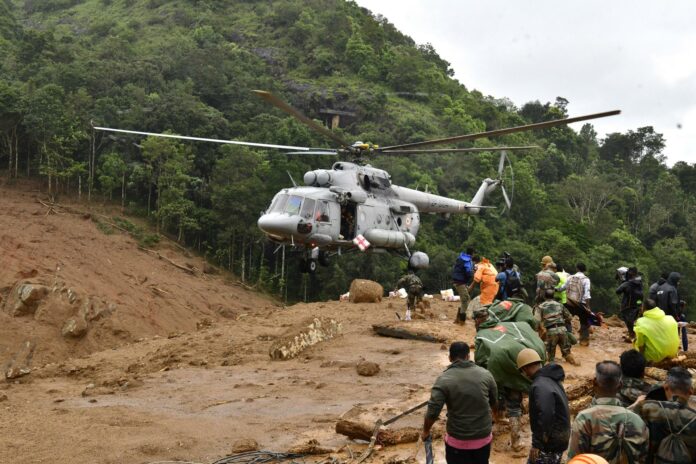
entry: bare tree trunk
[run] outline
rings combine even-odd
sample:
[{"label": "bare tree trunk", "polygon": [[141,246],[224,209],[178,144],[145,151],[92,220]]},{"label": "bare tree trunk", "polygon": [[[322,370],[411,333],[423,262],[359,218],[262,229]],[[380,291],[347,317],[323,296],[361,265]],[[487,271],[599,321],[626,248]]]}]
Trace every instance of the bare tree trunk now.
[{"label": "bare tree trunk", "polygon": [[81,200],[82,187],[81,178],[83,176],[79,175],[78,176],[78,199]]},{"label": "bare tree trunk", "polygon": [[241,278],[242,282],[245,282],[246,261],[245,258],[245,248],[246,244],[244,236],[242,239],[242,245],[241,249],[242,253],[241,260],[242,265],[241,272]]},{"label": "bare tree trunk", "polygon": [[91,202],[91,196],[93,185],[94,166],[95,150],[95,136],[94,129],[92,129],[91,140],[91,152],[88,158],[88,202]]},{"label": "bare tree trunk", "polygon": [[125,174],[125,170],[122,177],[122,200],[121,204],[122,208],[122,213],[125,206],[125,178],[126,180]]},{"label": "bare tree trunk", "polygon": [[19,177],[18,176],[18,165],[19,163],[18,146],[17,128],[16,125],[13,129],[13,134],[15,145],[14,149],[15,159],[14,168],[15,166],[15,178]]}]

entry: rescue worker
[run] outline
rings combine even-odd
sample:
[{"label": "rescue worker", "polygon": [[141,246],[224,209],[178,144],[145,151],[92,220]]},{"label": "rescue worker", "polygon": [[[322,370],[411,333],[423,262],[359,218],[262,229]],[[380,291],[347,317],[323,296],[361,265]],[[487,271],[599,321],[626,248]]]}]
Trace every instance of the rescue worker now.
[{"label": "rescue worker", "polygon": [[554,289],[546,289],[545,294],[545,301],[539,305],[539,310],[545,333],[547,356],[548,362],[554,362],[555,358],[556,346],[560,347],[563,356],[566,361],[573,365],[581,365],[574,358],[571,352],[570,345],[567,340],[567,333],[566,324],[571,320],[571,316],[567,309],[559,302],[554,299]]},{"label": "rescue worker", "polygon": [[559,364],[551,363],[542,367],[542,362],[537,352],[532,349],[525,348],[518,354],[517,365],[524,375],[533,381],[529,393],[529,419],[532,436],[532,443],[527,464],[560,464],[563,452],[567,449],[570,432],[570,415],[567,397],[562,383],[565,378],[564,370]]},{"label": "rescue worker", "polygon": [[580,453],[593,453],[603,457],[611,464],[627,463],[644,463],[648,452],[648,430],[643,420],[636,414],[621,405],[620,401],[616,396],[621,386],[621,370],[619,365],[612,361],[604,361],[596,364],[595,377],[593,382],[595,396],[590,407],[578,413],[572,425],[567,457],[570,459]]},{"label": "rescue worker", "polygon": [[556,268],[555,264],[550,256],[544,256],[541,261],[542,270],[536,275],[536,287],[535,302],[539,303],[544,301],[544,293],[547,288],[555,288],[560,285],[558,276],[556,273]]},{"label": "rescue worker", "polygon": [[399,279],[396,285],[396,289],[403,288],[407,291],[407,311],[404,320],[410,321],[412,312],[416,309],[418,303],[422,300],[423,294],[423,285],[421,280],[415,273],[413,269],[409,269],[408,273]]},{"label": "rescue worker", "polygon": [[472,258],[474,251],[474,247],[468,247],[465,252],[461,252],[456,260],[452,270],[452,279],[454,288],[460,297],[460,306],[454,323],[464,324],[466,320],[466,312],[470,299],[468,288],[473,279],[475,270]]},{"label": "rescue worker", "polygon": [[577,272],[568,278],[565,284],[556,288],[559,291],[566,291],[568,308],[571,314],[579,316],[580,322],[580,344],[584,346],[589,346],[590,326],[590,318],[592,315],[590,307],[591,295],[590,291],[591,287],[590,279],[585,275],[586,269],[585,263],[576,263],[576,268]]},{"label": "rescue worker", "polygon": [[625,340],[631,343],[635,338],[633,327],[638,316],[639,310],[642,304],[643,296],[643,288],[642,277],[640,276],[636,267],[630,267],[626,270],[625,279],[616,290],[616,294],[622,296],[620,311],[621,317],[626,325],[628,334]]},{"label": "rescue worker", "polygon": [[648,298],[656,302],[657,297],[657,293],[660,286],[666,282],[669,275],[666,271],[660,274],[660,278],[649,287]]},{"label": "rescue worker", "polygon": [[532,382],[517,369],[517,356],[523,348],[533,348],[542,360],[546,357],[543,343],[536,333],[527,323],[509,322],[499,322],[495,316],[489,314],[488,308],[479,308],[473,314],[477,332],[475,340],[475,364],[488,369],[493,376],[500,392],[504,399],[504,405],[500,404],[497,415],[505,408],[510,422],[511,447],[515,451],[520,451],[523,447],[520,440],[520,419],[522,412],[521,405],[524,392],[528,392]]},{"label": "rescue worker", "polygon": [[501,322],[526,322],[532,329],[536,331],[539,325],[534,315],[532,308],[525,303],[520,289],[516,289],[514,294],[504,301],[496,301],[487,308]]},{"label": "rescue worker", "polygon": [[446,459],[448,464],[457,464],[476,463],[487,464],[490,454],[492,438],[492,408],[496,406],[498,393],[496,384],[490,372],[470,362],[469,345],[463,342],[455,342],[450,345],[449,352],[450,365],[438,378],[432,388],[421,436],[424,441],[429,438],[432,426],[437,420],[444,405],[447,405],[446,433],[444,438],[446,450]]},{"label": "rescue worker", "polygon": [[487,258],[483,257],[474,256],[473,261],[476,265],[476,269],[472,283],[469,285],[468,290],[470,294],[472,293],[475,285],[479,283],[480,289],[480,303],[483,305],[488,305],[493,302],[498,291],[498,284],[496,281],[497,271]]},{"label": "rescue worker", "polygon": [[[658,287],[655,301],[657,306],[665,312],[668,316],[672,316],[678,322],[686,322],[686,316],[684,313],[684,305],[680,299],[678,289],[680,283],[681,275],[677,272],[671,272],[666,281]],[[680,327],[679,332],[681,332],[682,342],[682,347],[683,351],[688,351],[688,340],[686,327]]]},{"label": "rescue worker", "polygon": [[666,315],[662,309],[656,308],[653,300],[649,299],[644,302],[642,315],[635,323],[634,330],[636,334],[636,338],[634,342],[634,348],[642,353],[648,362],[658,362],[664,359],[678,356],[679,342],[678,324],[676,320],[671,316]]},{"label": "rescue worker", "polygon": [[646,464],[661,463],[690,464],[696,462],[696,410],[689,407],[689,400],[694,391],[691,372],[682,367],[673,367],[668,372],[664,387],[668,401],[656,401],[650,400],[639,403],[635,410],[645,422],[649,431],[649,450]]},{"label": "rescue worker", "polygon": [[645,382],[644,378],[646,363],[646,359],[639,351],[633,350],[627,350],[622,353],[620,357],[620,365],[622,373],[622,386],[617,396],[624,407],[628,407],[634,404],[640,396],[645,395],[650,391],[651,385]]},{"label": "rescue worker", "polygon": [[[566,341],[569,349],[579,342],[573,333],[572,318],[571,314],[571,319],[566,322],[566,330],[567,328]],[[565,267],[560,263],[556,263],[556,273],[559,278],[559,286],[563,287],[567,281],[570,274],[565,271]],[[555,291],[554,298],[562,304],[567,310],[567,293],[564,289],[563,291]]]},{"label": "rescue worker", "polygon": [[515,293],[519,297],[524,298],[524,294],[525,292],[521,284],[521,277],[519,271],[515,270],[516,266],[512,257],[507,256],[499,263],[501,267],[496,277],[499,287],[497,298],[502,301],[511,298]]}]

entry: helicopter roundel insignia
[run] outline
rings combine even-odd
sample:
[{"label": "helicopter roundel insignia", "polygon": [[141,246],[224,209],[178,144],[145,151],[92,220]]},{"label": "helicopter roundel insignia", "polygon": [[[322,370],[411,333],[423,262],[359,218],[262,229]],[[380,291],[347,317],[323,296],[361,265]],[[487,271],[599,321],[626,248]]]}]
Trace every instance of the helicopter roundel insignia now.
[{"label": "helicopter roundel insignia", "polygon": [[406,227],[410,227],[412,223],[412,218],[409,214],[405,219],[405,223]]}]

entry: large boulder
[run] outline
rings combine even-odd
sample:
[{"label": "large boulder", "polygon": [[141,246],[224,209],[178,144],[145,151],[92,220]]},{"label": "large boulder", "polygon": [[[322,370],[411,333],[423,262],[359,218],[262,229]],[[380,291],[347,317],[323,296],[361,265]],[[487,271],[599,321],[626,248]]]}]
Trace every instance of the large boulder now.
[{"label": "large boulder", "polygon": [[63,337],[68,338],[81,338],[87,333],[88,327],[87,321],[83,315],[80,314],[76,316],[67,320],[64,325],[61,332]]},{"label": "large boulder", "polygon": [[353,303],[370,303],[381,302],[384,292],[383,287],[378,283],[370,280],[362,279],[356,279],[352,281],[349,292],[349,301]]},{"label": "large boulder", "polygon": [[12,316],[20,316],[34,314],[41,301],[49,295],[49,288],[41,284],[25,282],[18,282],[13,288],[6,304],[6,307]]}]

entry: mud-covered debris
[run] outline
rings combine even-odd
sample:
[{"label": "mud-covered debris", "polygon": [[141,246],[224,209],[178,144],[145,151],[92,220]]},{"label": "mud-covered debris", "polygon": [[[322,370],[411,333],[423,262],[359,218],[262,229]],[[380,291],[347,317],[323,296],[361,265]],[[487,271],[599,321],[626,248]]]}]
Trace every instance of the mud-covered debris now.
[{"label": "mud-covered debris", "polygon": [[380,367],[377,363],[369,361],[361,360],[363,361],[358,362],[356,366],[356,370],[359,375],[364,376],[370,377],[375,375],[380,372]]},{"label": "mud-covered debris", "polygon": [[247,438],[243,438],[245,439],[240,439],[235,441],[232,445],[231,452],[233,454],[259,450],[260,446],[255,440]]}]

